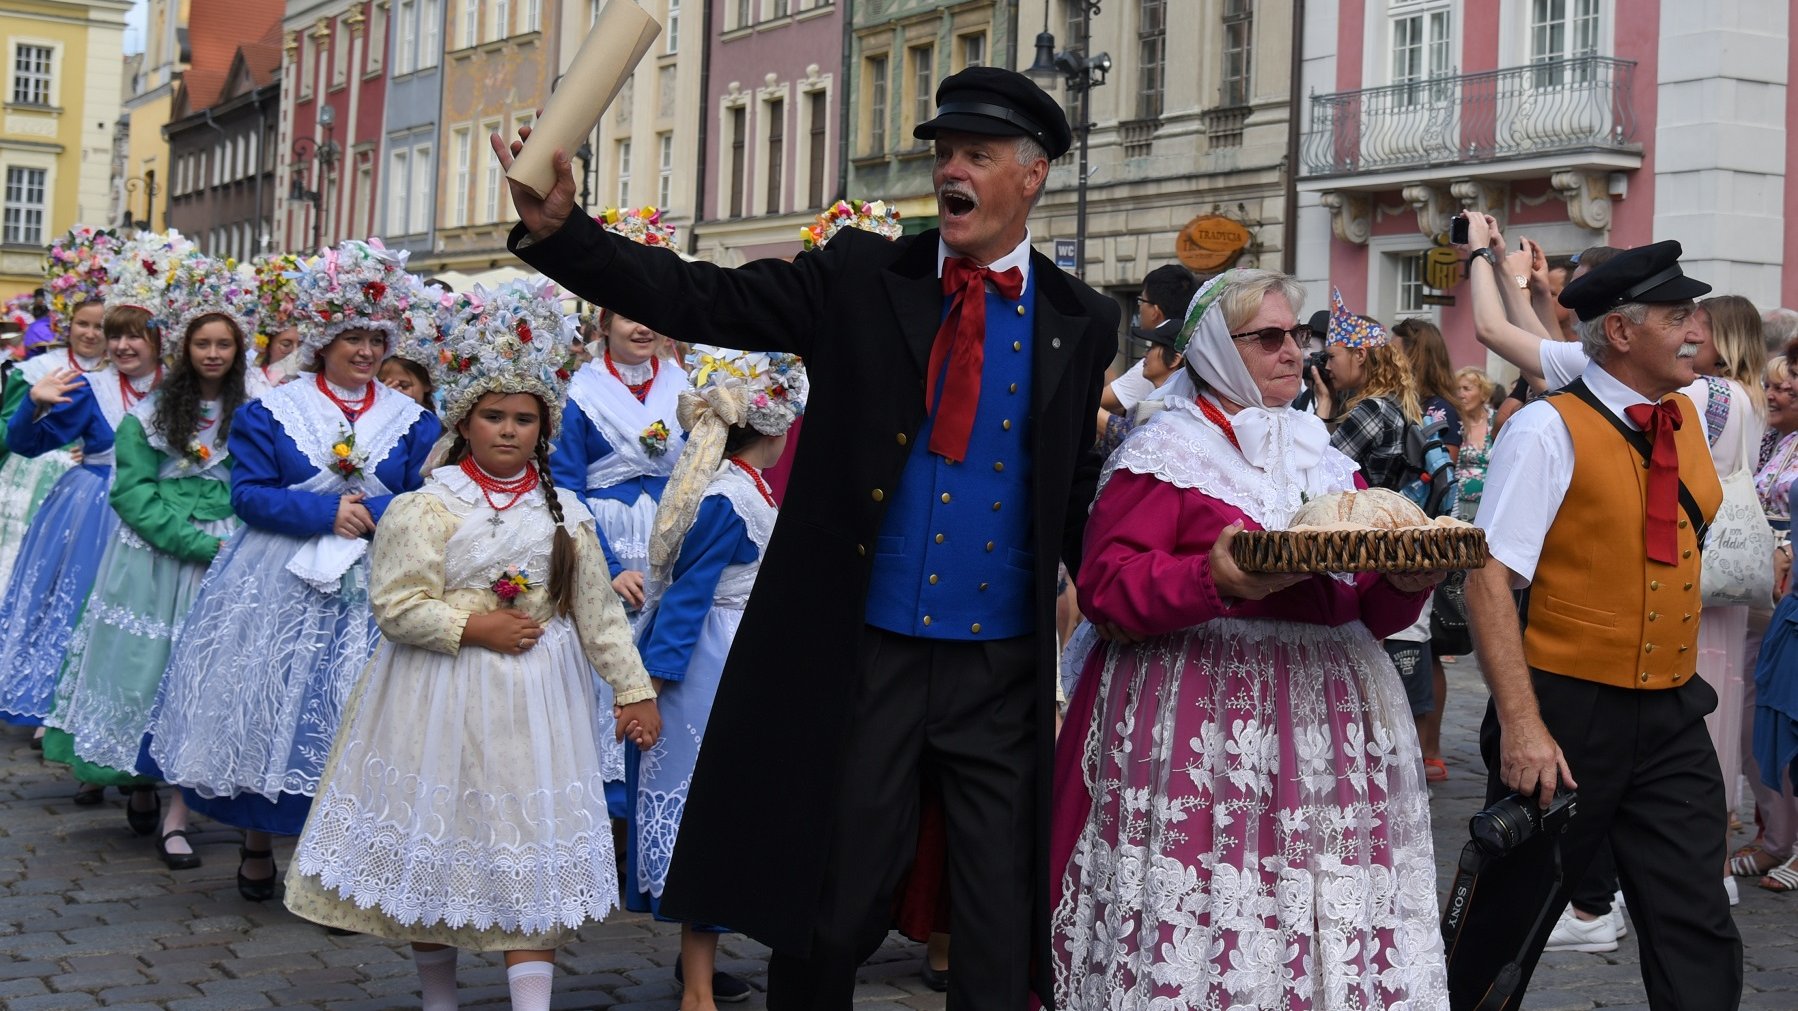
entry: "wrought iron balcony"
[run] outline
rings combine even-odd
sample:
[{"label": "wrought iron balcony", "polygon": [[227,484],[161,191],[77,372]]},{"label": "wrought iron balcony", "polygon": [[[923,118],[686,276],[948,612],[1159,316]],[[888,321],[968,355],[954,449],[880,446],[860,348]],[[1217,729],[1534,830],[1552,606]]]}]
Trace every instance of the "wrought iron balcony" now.
[{"label": "wrought iron balcony", "polygon": [[1639,152],[1631,96],[1634,62],[1593,55],[1471,74],[1452,76],[1311,97],[1310,120],[1303,149],[1303,174],[1310,178],[1505,160],[1582,151]]}]

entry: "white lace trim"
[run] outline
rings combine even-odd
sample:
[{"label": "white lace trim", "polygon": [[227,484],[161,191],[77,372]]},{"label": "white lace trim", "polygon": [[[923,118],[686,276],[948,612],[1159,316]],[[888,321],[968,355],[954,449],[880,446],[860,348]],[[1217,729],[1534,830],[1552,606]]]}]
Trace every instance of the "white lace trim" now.
[{"label": "white lace trim", "polygon": [[[159,472],[159,478],[165,480],[178,477],[202,475],[215,480],[229,480],[229,474],[218,470],[229,456],[228,443],[220,443],[217,437],[223,426],[215,413],[215,424],[196,433],[196,441],[208,449],[210,456],[204,464],[195,463],[184,450],[178,450],[171,446],[155,422],[156,406],[161,396],[161,391],[155,391],[133,407],[129,413],[138,419],[143,429],[147,443],[165,457]],[[220,400],[203,401],[203,406],[217,412],[221,407]]]},{"label": "white lace trim", "polygon": [[714,606],[738,609],[745,607],[759,572],[760,557],[764,554],[777,517],[777,509],[768,503],[749,476],[727,460],[707,488],[706,497],[717,496],[728,499],[735,513],[744,523],[750,538],[757,548],[757,560],[747,563],[726,565],[714,593]]},{"label": "white lace trim", "polygon": [[1131,432],[1106,463],[1100,481],[1100,491],[1117,469],[1157,478],[1181,488],[1197,490],[1239,509],[1267,530],[1285,529],[1307,498],[1353,489],[1357,464],[1334,448],[1327,448],[1317,466],[1292,478],[1268,473],[1250,465],[1218,428],[1202,418],[1195,403],[1171,399],[1168,407]]},{"label": "white lace trim", "polygon": [[[601,367],[578,370],[570,384],[568,396],[613,448],[612,453],[589,464],[587,488],[607,487],[643,475],[666,476],[671,474],[685,438],[677,417],[679,392],[688,385],[672,376],[660,378],[651,387],[645,402],[638,402],[623,383],[617,381]],[[641,446],[640,438],[644,430],[659,419],[670,431],[665,453],[651,458]]]},{"label": "white lace trim", "polygon": [[[109,366],[105,369],[85,376],[96,402],[110,427],[115,430],[126,414],[126,409],[118,381],[121,375],[115,368]],[[144,376],[129,378],[127,382],[135,392],[148,395],[154,388],[157,379],[155,372]]]},{"label": "white lace trim", "polygon": [[[321,472],[329,472],[332,462],[331,447],[352,428],[339,407],[321,393],[314,382],[296,381],[276,388],[263,395],[262,401],[276,421],[311,463]],[[377,383],[375,403],[354,423],[355,452],[363,461],[363,474],[371,476],[397,445],[422,413],[424,409],[409,397]]]}]

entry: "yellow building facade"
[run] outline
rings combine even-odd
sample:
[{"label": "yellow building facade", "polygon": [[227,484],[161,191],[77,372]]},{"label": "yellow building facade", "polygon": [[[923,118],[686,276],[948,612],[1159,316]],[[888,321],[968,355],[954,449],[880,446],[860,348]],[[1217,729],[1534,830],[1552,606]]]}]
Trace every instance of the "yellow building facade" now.
[{"label": "yellow building facade", "polygon": [[171,118],[174,95],[188,59],[181,46],[189,16],[189,0],[152,0],[146,5],[142,64],[135,81],[125,83],[126,98],[120,119],[126,134],[124,159],[119,178],[114,181],[116,206],[121,210],[113,219],[114,224],[127,214],[140,226],[159,231],[167,227],[169,146],[161,131]]},{"label": "yellow building facade", "polygon": [[41,284],[45,246],[56,235],[78,223],[105,226],[111,203],[112,130],[119,117],[125,21],[131,0],[9,0],[0,11],[0,56],[4,61],[0,118],[0,298]]}]

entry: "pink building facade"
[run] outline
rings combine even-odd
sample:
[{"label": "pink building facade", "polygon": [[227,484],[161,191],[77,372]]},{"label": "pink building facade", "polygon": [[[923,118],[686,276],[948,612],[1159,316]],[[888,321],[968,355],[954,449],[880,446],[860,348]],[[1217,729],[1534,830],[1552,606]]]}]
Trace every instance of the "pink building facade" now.
[{"label": "pink building facade", "polygon": [[1486,363],[1473,335],[1464,281],[1434,289],[1427,254],[1446,240],[1451,217],[1465,208],[1495,215],[1513,241],[1527,235],[1559,259],[1595,244],[1632,246],[1669,237],[1683,242],[1688,273],[1768,307],[1798,302],[1798,285],[1783,268],[1792,225],[1798,225],[1798,189],[1786,172],[1798,135],[1798,109],[1788,108],[1785,85],[1793,50],[1789,5],[1781,0],[1496,0],[1467,4],[1444,0],[1345,0],[1306,5],[1300,150],[1298,272],[1310,292],[1308,311],[1326,306],[1330,285],[1340,288],[1348,305],[1387,321],[1423,315],[1441,324],[1457,365]]},{"label": "pink building facade", "polygon": [[704,177],[695,252],[703,258],[732,265],[765,256],[791,257],[800,250],[799,229],[839,195],[841,122],[842,5],[824,0],[744,0],[710,5],[708,86],[705,102]]},{"label": "pink building facade", "polygon": [[276,210],[276,250],[307,251],[349,238],[363,239],[379,234],[376,216],[386,95],[389,3],[384,0],[290,0],[283,24],[285,31],[277,179],[282,197]]}]

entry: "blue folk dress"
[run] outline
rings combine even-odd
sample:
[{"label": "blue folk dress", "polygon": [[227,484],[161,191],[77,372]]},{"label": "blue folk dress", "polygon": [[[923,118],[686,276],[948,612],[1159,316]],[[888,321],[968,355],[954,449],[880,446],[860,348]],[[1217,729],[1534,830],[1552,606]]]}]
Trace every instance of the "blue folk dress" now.
[{"label": "blue folk dress", "polygon": [[658,697],[663,729],[657,745],[640,755],[635,748],[627,752],[628,790],[634,804],[627,858],[626,908],[657,913],[696,762],[722,673],[777,515],[774,504],[741,467],[726,460],[712,480],[682,545],[666,589],[658,588],[646,609],[639,637],[639,650],[650,676],[664,681]]},{"label": "blue folk dress", "polygon": [[[303,824],[347,696],[379,642],[368,599],[367,538],[338,538],[332,531],[340,496],[360,490],[377,524],[394,495],[419,488],[423,463],[440,431],[439,422],[410,398],[377,383],[375,402],[353,422],[309,379],[283,385],[237,410],[229,436],[233,510],[244,524],[214,560],[202,583],[163,677],[138,771],[182,786],[190,807],[227,824],[279,834],[297,834]],[[335,464],[341,458],[360,473],[345,476]],[[354,436],[347,456],[334,451]],[[348,400],[363,396],[359,391],[337,391]]]},{"label": "blue folk dress", "polygon": [[[669,359],[636,366],[615,366],[622,378],[614,377],[603,358],[580,369],[570,383],[567,406],[548,466],[557,487],[576,490],[593,516],[612,579],[626,571],[646,572],[649,536],[657,506],[685,440],[676,416],[680,391],[689,388],[685,374]],[[629,808],[625,784],[625,745],[613,739],[610,723],[613,700],[612,688],[596,677],[603,768],[611,817],[626,818]],[[667,435],[662,441],[647,435],[658,422]],[[627,383],[640,384],[641,400]]]},{"label": "blue folk dress", "polygon": [[63,659],[98,572],[102,557],[120,524],[108,500],[113,460],[114,432],[130,405],[154,387],[154,374],[129,381],[110,367],[87,375],[67,394],[68,400],[40,414],[28,400],[8,422],[6,438],[11,453],[24,457],[40,456],[77,442],[83,445],[84,462],[63,474],[43,501],[26,533],[0,606],[0,720],[21,725],[39,726],[50,713]]},{"label": "blue folk dress", "polygon": [[[73,456],[66,447],[31,457],[8,453],[0,446],[0,530],[0,583],[9,578],[23,540],[36,513],[58,479],[74,465]],[[28,389],[45,376],[62,369],[72,369],[83,372],[97,372],[105,367],[105,358],[83,359],[65,348],[50,351],[16,364],[6,370],[4,383],[0,385],[0,428],[4,427],[23,404],[29,403]]]}]

